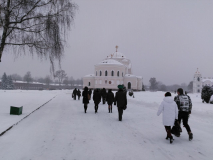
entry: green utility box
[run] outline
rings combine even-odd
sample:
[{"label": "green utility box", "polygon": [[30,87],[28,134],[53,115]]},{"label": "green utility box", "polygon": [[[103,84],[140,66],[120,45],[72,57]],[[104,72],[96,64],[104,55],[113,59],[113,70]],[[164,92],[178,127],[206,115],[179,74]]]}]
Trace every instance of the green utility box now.
[{"label": "green utility box", "polygon": [[11,106],[10,109],[10,114],[13,115],[21,115],[22,114],[23,106],[19,107],[17,107]]}]

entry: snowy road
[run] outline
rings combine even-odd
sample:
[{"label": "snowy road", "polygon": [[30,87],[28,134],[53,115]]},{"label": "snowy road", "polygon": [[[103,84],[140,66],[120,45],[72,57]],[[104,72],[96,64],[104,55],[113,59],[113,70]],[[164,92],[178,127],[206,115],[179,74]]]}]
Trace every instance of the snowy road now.
[{"label": "snowy road", "polygon": [[89,104],[88,113],[85,115],[81,101],[73,101],[70,94],[66,94],[70,91],[64,91],[43,107],[31,115],[0,138],[0,159],[5,160],[132,160],[150,159],[163,160],[167,159],[175,160],[186,159],[205,160],[209,160],[213,158],[213,126],[212,115],[205,117],[196,114],[191,116],[189,123],[194,134],[194,140],[189,143],[187,134],[184,128],[180,138],[175,138],[174,144],[170,144],[165,139],[166,134],[161,123],[161,117],[156,117],[157,107],[151,103],[143,103],[134,99],[129,98],[127,110],[124,113],[123,122],[117,121],[117,109],[113,105],[113,113],[108,113],[107,105],[100,104],[98,114],[94,114],[94,107],[92,102]]}]

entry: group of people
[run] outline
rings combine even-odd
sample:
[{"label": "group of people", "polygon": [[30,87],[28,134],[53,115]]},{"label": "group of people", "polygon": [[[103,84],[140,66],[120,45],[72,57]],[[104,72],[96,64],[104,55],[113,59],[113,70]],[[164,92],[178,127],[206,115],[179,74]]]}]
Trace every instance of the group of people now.
[{"label": "group of people", "polygon": [[[192,103],[190,97],[186,94],[184,94],[183,90],[184,89],[180,88],[176,91],[178,95],[173,98],[172,97],[170,92],[165,93],[165,97],[159,107],[157,114],[159,116],[162,112],[163,114],[163,124],[167,133],[166,139],[170,139],[170,143],[173,143],[174,140],[172,135],[172,131],[174,127],[178,128],[179,133],[182,132],[182,128],[180,126],[182,120],[183,124],[187,131],[189,136],[189,138],[190,142],[193,138],[193,134],[190,127],[188,123],[189,115],[191,114],[192,108]],[[110,113],[112,113],[112,108],[113,102],[115,106],[117,103],[118,113],[118,117],[119,121],[122,121],[123,109],[124,111],[127,107],[127,92],[124,87],[125,86],[119,85],[118,87],[118,91],[114,94],[111,89],[110,90],[109,88],[108,93],[104,87],[101,91],[100,89],[95,89],[92,96],[92,90],[87,87],[85,87],[83,92],[82,93],[84,108],[85,113],[87,113],[88,104],[92,97],[92,98],[94,102],[94,108],[96,114],[98,111],[98,105],[100,104],[101,100],[101,98],[104,105],[107,101],[108,107],[109,114]],[[80,100],[81,92],[80,90],[74,89],[72,96],[76,101],[76,97],[77,95],[79,100]],[[173,133],[173,134],[177,136],[177,135]]]},{"label": "group of people", "polygon": [[[182,88],[180,88],[177,90],[177,94],[179,94],[173,98],[175,99],[173,99],[170,92],[165,93],[165,97],[158,110],[157,115],[159,116],[162,112],[163,114],[163,124],[167,133],[167,135],[166,139],[170,139],[170,143],[173,143],[174,139],[173,139],[171,126],[176,127],[178,127],[179,132],[182,132],[182,128],[180,126],[182,120],[183,122],[183,124],[187,131],[189,136],[189,138],[190,142],[193,138],[193,134],[190,127],[188,123],[189,115],[191,114],[192,108],[192,103],[190,98],[186,93],[185,95]],[[178,126],[175,126],[175,124],[178,124]]]},{"label": "group of people", "polygon": [[[118,117],[119,121],[122,121],[123,109],[124,111],[127,107],[127,101],[126,92],[125,88],[121,85],[118,85],[119,89],[118,92],[116,92],[115,96],[111,89],[108,90],[108,93],[105,88],[101,89],[95,89],[92,97],[92,92],[91,88],[89,91],[88,87],[85,87],[83,92],[82,93],[84,108],[85,113],[87,113],[88,104],[91,99],[93,99],[95,112],[96,114],[98,111],[98,107],[102,99],[102,101],[104,105],[107,101],[108,107],[109,114],[110,113],[112,113],[112,104],[117,105],[118,111]],[[78,94],[80,91],[76,89],[74,89],[72,96],[75,101],[76,99],[76,95],[80,95],[81,97],[81,93],[79,94]]]},{"label": "group of people", "polygon": [[76,100],[76,96],[78,96],[78,100],[80,100],[81,95],[81,91],[78,89],[77,91],[76,87],[73,91],[72,96],[73,99]]}]

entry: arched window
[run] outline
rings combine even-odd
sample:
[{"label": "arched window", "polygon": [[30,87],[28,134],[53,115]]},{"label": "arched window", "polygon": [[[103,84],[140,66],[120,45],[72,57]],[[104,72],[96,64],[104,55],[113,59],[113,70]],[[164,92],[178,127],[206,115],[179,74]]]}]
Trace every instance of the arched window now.
[{"label": "arched window", "polygon": [[119,72],[118,70],[117,75],[119,78]]},{"label": "arched window", "polygon": [[102,76],[102,72],[100,70],[100,76]]},{"label": "arched window", "polygon": [[123,76],[123,71],[122,73],[122,78]]},{"label": "arched window", "polygon": [[131,89],[131,84],[132,83],[128,82],[128,89]]},{"label": "arched window", "polygon": [[200,93],[200,90],[198,88],[198,93]]},{"label": "arched window", "polygon": [[200,81],[200,78],[198,76],[197,81]]},{"label": "arched window", "polygon": [[111,76],[114,76],[114,71],[112,71],[111,74]]},{"label": "arched window", "polygon": [[96,77],[97,75],[97,70],[96,72]]},{"label": "arched window", "polygon": [[92,84],[89,82],[88,85],[89,86]]},{"label": "arched window", "polygon": [[109,75],[108,74],[107,70],[106,72],[105,70],[105,76]]}]

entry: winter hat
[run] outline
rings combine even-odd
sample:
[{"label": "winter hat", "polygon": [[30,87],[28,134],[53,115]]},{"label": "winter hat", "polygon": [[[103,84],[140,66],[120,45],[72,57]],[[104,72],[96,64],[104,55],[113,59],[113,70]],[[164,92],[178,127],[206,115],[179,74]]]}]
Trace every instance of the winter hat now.
[{"label": "winter hat", "polygon": [[171,93],[170,92],[166,92],[165,95],[165,97],[171,96]]},{"label": "winter hat", "polygon": [[181,94],[183,94],[183,90],[184,89],[180,88],[176,91],[179,92]]},{"label": "winter hat", "polygon": [[123,89],[125,87],[122,85],[118,85],[119,90],[120,89]]}]

